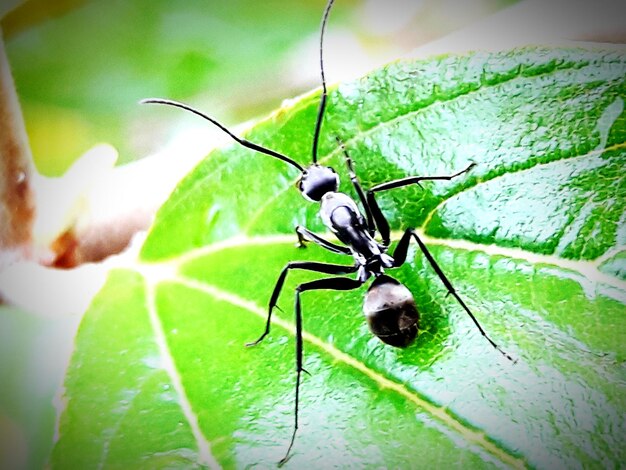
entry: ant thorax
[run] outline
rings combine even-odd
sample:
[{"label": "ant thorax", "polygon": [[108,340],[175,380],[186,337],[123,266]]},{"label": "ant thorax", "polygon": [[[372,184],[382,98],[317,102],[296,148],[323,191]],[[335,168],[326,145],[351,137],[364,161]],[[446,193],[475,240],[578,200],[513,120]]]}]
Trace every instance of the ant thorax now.
[{"label": "ant thorax", "polygon": [[374,274],[382,274],[384,267],[392,267],[393,259],[384,253],[384,248],[377,243],[368,231],[365,219],[354,200],[346,194],[338,192],[328,192],[321,198],[320,216],[325,225],[336,235],[338,239],[350,248],[355,259],[358,264],[366,266],[366,269]]},{"label": "ant thorax", "polygon": [[352,227],[365,229],[365,222],[364,218],[361,214],[358,207],[353,199],[344,193],[336,192],[328,192],[322,196],[320,203],[320,216],[326,227],[341,238],[337,232],[343,228]]}]

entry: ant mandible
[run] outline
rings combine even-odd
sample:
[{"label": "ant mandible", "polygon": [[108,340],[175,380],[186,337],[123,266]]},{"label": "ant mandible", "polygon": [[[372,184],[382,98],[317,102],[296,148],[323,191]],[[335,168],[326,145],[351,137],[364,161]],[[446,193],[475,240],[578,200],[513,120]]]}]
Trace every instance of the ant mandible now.
[{"label": "ant mandible", "polygon": [[[407,287],[384,273],[386,269],[398,268],[405,263],[411,237],[415,240],[418,246],[450,294],[456,299],[488,342],[508,359],[514,362],[513,358],[495,343],[486,333],[437,263],[415,229],[407,228],[392,254],[388,253],[390,242],[390,227],[375,198],[375,193],[414,184],[420,185],[421,181],[451,180],[468,172],[475,163],[452,175],[436,176],[412,176],[377,185],[364,192],[358,179],[351,160],[341,141],[336,139],[345,156],[350,178],[364,211],[364,216],[354,200],[346,194],[338,191],[339,177],[334,169],[317,163],[318,142],[327,101],[327,90],[324,72],[323,43],[327,20],[334,0],[328,0],[322,17],[319,48],[322,91],[314,131],[312,150],[313,163],[305,168],[288,156],[236,136],[223,125],[211,117],[185,104],[171,100],[155,98],[145,99],[141,103],[160,104],[178,107],[202,117],[222,130],[242,146],[284,161],[300,171],[297,187],[305,199],[320,203],[319,214],[324,224],[342,244],[334,243],[300,225],[295,228],[299,246],[304,246],[304,242],[312,242],[332,252],[351,256],[354,262],[351,266],[320,262],[302,261],[291,261],[282,269],[270,298],[265,329],[258,339],[245,345],[252,346],[262,341],[270,332],[271,316],[289,271],[296,269],[316,272],[335,276],[302,283],[295,288],[296,352],[295,422],[291,440],[285,455],[279,464],[286,462],[294,443],[298,425],[299,392],[303,367],[302,317],[300,296],[302,292],[314,290],[330,290],[345,291],[359,288],[373,276],[373,281],[367,291],[363,308],[370,330],[384,342],[395,347],[403,348],[412,343],[417,334],[419,316],[413,296]],[[382,241],[374,240],[377,231]],[[342,276],[356,273],[354,278]]]}]

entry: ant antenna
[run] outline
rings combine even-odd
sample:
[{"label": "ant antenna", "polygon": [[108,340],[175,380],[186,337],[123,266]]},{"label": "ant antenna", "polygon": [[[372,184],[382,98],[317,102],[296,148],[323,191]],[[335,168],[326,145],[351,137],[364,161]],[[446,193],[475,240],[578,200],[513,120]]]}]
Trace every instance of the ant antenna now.
[{"label": "ant antenna", "polygon": [[314,134],[312,152],[313,163],[317,164],[317,158],[318,142],[326,104],[327,96],[327,91],[325,79],[323,59],[323,42],[325,29],[327,21],[331,8],[335,0],[329,0],[324,11],[321,25],[320,44],[319,48],[320,54],[320,69],[322,85],[323,90],[318,110]]},{"label": "ant antenna", "polygon": [[180,108],[195,114],[207,120],[222,130],[237,142],[243,146],[256,151],[279,159],[297,168],[301,173],[305,169],[298,163],[292,159],[275,151],[266,148],[235,135],[231,132],[223,125],[214,119],[203,113],[185,104],[171,100],[158,98],[150,98],[139,101],[142,104],[162,104]]}]

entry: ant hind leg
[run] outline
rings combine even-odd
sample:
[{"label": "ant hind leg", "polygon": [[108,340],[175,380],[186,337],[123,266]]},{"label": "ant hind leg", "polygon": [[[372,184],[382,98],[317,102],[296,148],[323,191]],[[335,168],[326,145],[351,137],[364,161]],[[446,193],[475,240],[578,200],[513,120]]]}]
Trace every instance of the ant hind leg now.
[{"label": "ant hind leg", "polygon": [[448,291],[448,294],[454,296],[458,302],[469,316],[482,335],[492,346],[513,363],[518,361],[512,357],[490,338],[486,333],[469,308],[458,294],[455,289],[426,246],[420,238],[414,229],[407,229],[398,244],[393,254],[395,268],[403,265],[406,260],[408,248],[412,236],[417,243],[420,249]]},{"label": "ant hind leg", "polygon": [[297,374],[296,379],[295,399],[294,412],[294,428],[290,442],[286,453],[279,463],[279,466],[283,464],[289,459],[289,455],[294,443],[298,427],[299,393],[302,372],[306,372],[303,366],[303,349],[302,326],[302,319],[300,295],[303,292],[313,290],[340,290],[338,291],[352,290],[361,287],[363,282],[354,279],[343,277],[333,277],[320,279],[298,285],[295,290],[296,337],[296,370]]}]

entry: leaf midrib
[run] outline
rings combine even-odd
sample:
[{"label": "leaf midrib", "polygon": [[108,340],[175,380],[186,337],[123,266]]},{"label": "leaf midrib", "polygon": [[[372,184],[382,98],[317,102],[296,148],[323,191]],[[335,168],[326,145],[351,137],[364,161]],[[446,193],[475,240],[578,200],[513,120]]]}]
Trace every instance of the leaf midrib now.
[{"label": "leaf midrib", "polygon": [[[423,229],[416,229],[419,236],[428,245],[434,245],[471,252],[481,252],[491,256],[501,256],[516,260],[525,261],[533,265],[548,265],[575,272],[594,282],[600,282],[626,292],[626,281],[607,274],[600,270],[599,266],[608,259],[624,249],[620,247],[610,250],[594,260],[574,260],[553,255],[540,254],[519,248],[506,247],[494,244],[487,245],[459,239],[453,239],[435,238],[424,233]],[[275,235],[266,235],[250,236],[240,235],[221,241],[190,250],[173,258],[159,261],[137,261],[138,266],[147,268],[160,266],[167,267],[167,272],[176,273],[181,266],[186,263],[210,254],[216,253],[230,248],[279,244],[294,244],[296,239],[294,234],[277,234]],[[391,236],[392,242],[399,240],[404,233],[400,231],[392,231]],[[330,233],[320,235],[333,241],[334,236]]]}]

